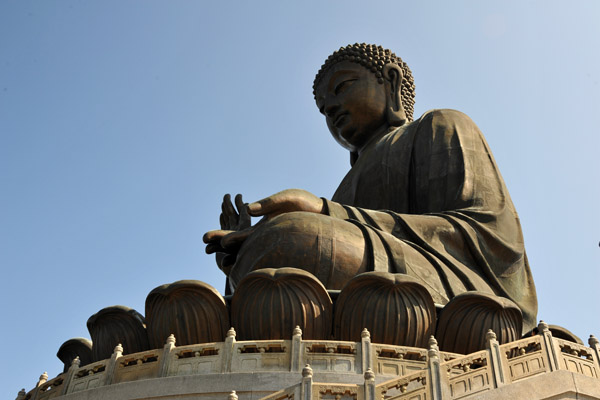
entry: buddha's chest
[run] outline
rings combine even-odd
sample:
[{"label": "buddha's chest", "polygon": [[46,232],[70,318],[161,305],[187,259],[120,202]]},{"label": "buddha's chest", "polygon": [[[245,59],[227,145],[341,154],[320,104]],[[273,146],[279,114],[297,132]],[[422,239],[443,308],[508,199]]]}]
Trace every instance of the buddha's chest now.
[{"label": "buddha's chest", "polygon": [[334,194],[332,200],[344,204],[375,210],[389,210],[404,214],[409,210],[411,163],[411,142],[407,136],[397,135],[391,135],[382,140],[367,152],[363,153],[345,177]]}]

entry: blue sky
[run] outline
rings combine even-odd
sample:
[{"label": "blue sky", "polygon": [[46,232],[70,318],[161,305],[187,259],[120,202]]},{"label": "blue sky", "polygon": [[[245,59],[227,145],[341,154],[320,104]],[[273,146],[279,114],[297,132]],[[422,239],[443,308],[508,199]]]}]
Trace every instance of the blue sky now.
[{"label": "blue sky", "polygon": [[540,304],[538,319],[567,327],[585,340],[591,334],[600,335],[595,303],[600,275],[600,136],[598,132],[600,108],[600,2],[556,2],[526,1],[485,2],[475,1],[433,2],[333,1],[280,2],[122,1],[0,1],[0,263],[3,273],[0,340],[4,345],[0,391],[1,398],[14,398],[21,388],[31,389],[42,371],[53,377],[63,370],[55,352],[67,338],[87,336],[86,319],[101,308],[120,303],[143,312],[146,295],[156,286],[182,279],[200,279],[222,290],[225,279],[201,244],[202,233],[217,227],[223,193],[242,193],[248,202],[287,188],[302,188],[329,198],[349,168],[349,156],[330,136],[312,98],[312,79],[326,57],[340,46],[356,42],[378,43],[394,51],[411,66],[417,86],[416,116],[431,108],[456,108],[468,114],[482,129],[493,151],[521,219]]}]

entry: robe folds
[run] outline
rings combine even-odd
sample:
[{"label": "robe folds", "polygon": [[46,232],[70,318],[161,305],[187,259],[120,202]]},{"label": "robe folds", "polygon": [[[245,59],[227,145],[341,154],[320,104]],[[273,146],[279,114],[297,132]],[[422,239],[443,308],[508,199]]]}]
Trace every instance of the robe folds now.
[{"label": "robe folds", "polygon": [[454,110],[433,110],[425,113],[422,117],[391,132],[366,147],[343,180],[331,200],[326,200],[326,214],[352,223],[360,228],[364,237],[369,267],[373,270],[408,274],[418,279],[431,293],[436,303],[445,304],[454,296],[469,290],[482,291],[511,299],[521,308],[524,318],[524,331],[531,329],[536,324],[537,304],[536,291],[525,251],[522,232],[518,216],[488,145],[479,129],[467,115]]}]

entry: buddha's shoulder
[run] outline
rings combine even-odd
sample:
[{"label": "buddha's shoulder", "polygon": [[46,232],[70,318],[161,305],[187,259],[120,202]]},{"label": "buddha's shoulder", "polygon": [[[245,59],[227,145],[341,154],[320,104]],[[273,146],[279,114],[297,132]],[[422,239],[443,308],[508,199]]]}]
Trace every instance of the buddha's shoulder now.
[{"label": "buddha's shoulder", "polygon": [[452,109],[433,109],[426,112],[419,118],[409,123],[404,125],[395,131],[391,132],[388,136],[393,144],[400,140],[404,142],[432,138],[446,138],[445,141],[451,141],[453,137],[459,136],[460,137],[474,133],[481,135],[479,128],[474,123],[469,116],[462,112]]},{"label": "buddha's shoulder", "polygon": [[419,124],[430,121],[434,124],[438,125],[442,124],[451,125],[459,123],[474,124],[470,117],[464,113],[460,111],[452,109],[433,109],[427,111],[418,119],[413,122]]}]

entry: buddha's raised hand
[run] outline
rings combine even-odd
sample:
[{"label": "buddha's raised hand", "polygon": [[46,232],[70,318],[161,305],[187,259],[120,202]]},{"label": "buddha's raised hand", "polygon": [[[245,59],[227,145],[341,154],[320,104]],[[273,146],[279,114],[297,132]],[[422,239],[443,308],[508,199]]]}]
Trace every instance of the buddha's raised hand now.
[{"label": "buddha's raised hand", "polygon": [[220,224],[222,230],[227,230],[238,231],[251,227],[251,218],[248,213],[247,204],[244,203],[241,194],[237,194],[235,198],[235,208],[231,201],[231,194],[226,194],[223,199],[222,206],[221,204],[222,212],[220,215]]},{"label": "buddha's raised hand", "polygon": [[217,266],[227,274],[230,268],[235,262],[237,252],[225,251],[220,244],[221,238],[229,233],[239,231],[250,228],[251,224],[251,218],[247,210],[247,204],[244,203],[241,194],[237,194],[235,198],[235,206],[231,203],[231,194],[225,194],[221,207],[222,211],[220,215],[220,220],[221,230],[211,231],[204,235],[203,241],[207,243],[206,250],[207,254],[215,253]]}]

